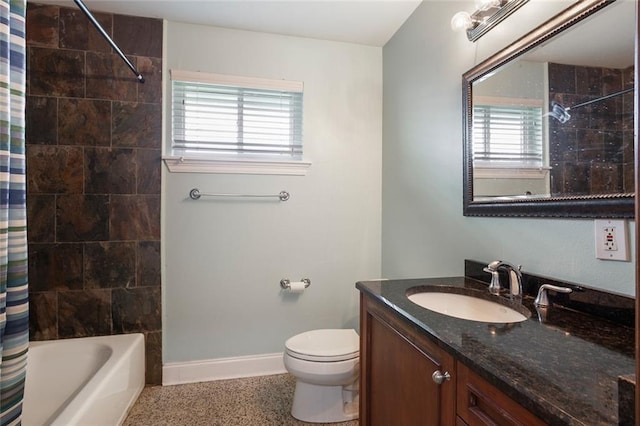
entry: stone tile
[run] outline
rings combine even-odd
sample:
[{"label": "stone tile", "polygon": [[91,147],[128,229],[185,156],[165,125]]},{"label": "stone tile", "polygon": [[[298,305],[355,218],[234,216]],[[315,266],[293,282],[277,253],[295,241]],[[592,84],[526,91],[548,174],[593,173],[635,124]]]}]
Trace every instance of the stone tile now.
[{"label": "stone tile", "polygon": [[26,149],[27,157],[27,189],[29,194],[44,194],[81,193],[83,189],[83,161],[82,148],[74,147],[35,145],[28,145]]},{"label": "stone tile", "polygon": [[622,100],[622,108],[621,112],[623,123],[623,131],[633,131],[634,127],[634,97],[633,93],[628,93],[621,96]]},{"label": "stone tile", "polygon": [[570,128],[568,129],[562,128],[554,129],[550,132],[549,154],[551,161],[566,161],[577,160],[577,130]]},{"label": "stone tile", "polygon": [[99,243],[85,243],[85,250],[84,263],[85,277],[84,288],[107,288],[130,287],[135,286],[136,243],[132,242],[101,242]]},{"label": "stone tile", "polygon": [[136,190],[136,163],[135,150],[131,149],[89,148],[85,148],[85,176],[85,193],[90,194],[134,194]]},{"label": "stone tile", "polygon": [[57,326],[57,296],[56,292],[51,291],[47,292],[29,292],[29,340],[35,340],[36,341],[54,339],[58,339]]},{"label": "stone tile", "polygon": [[138,70],[143,76],[146,81],[142,84],[138,85],[138,102],[149,103],[162,103],[162,61],[160,58],[138,57]]},{"label": "stone tile", "polygon": [[[132,51],[127,55],[144,75],[146,83],[140,85],[127,66],[110,48],[82,13],[75,8],[63,8],[29,3],[27,23],[29,42],[27,57],[28,66],[27,132],[29,251],[31,289],[37,297],[32,314],[44,318],[32,318],[32,334],[42,338],[59,338],[109,334],[113,332],[112,288],[129,284],[140,289],[141,293],[118,293],[118,324],[121,329],[143,329],[147,335],[147,351],[150,355],[147,369],[153,383],[161,383],[160,252],[160,164],[162,129],[162,21],[147,18],[119,17],[93,12],[108,33],[114,34],[114,26],[123,31],[116,35],[121,46]],[[132,300],[146,301],[136,308],[130,305]],[[109,217],[112,212],[119,216],[113,223]],[[118,101],[113,115],[111,101]],[[144,196],[132,195],[136,191],[141,191]],[[109,203],[113,196],[116,209]],[[107,241],[112,236],[121,241]],[[115,146],[111,147],[112,131]]]},{"label": "stone tile", "polygon": [[623,132],[621,131],[605,131],[603,133],[604,161],[610,163],[614,163],[623,164],[625,157],[625,150]]},{"label": "stone tile", "polygon": [[[633,150],[625,146],[625,133],[633,124],[633,114],[629,106],[633,103],[633,95],[628,98],[624,95],[581,107],[571,112],[572,117],[569,122],[561,125],[554,120],[550,121],[550,159],[552,163],[551,180],[554,195],[588,195],[590,190],[600,194],[607,191],[626,192],[633,179],[626,160],[627,156],[634,157]],[[549,73],[552,99],[566,106],[573,106],[628,87],[633,67],[628,70],[570,66],[550,64]],[[575,91],[571,84],[571,72],[575,73]],[[579,192],[569,192],[569,188]]]},{"label": "stone tile", "polygon": [[89,289],[91,290],[71,291],[62,291],[58,293],[58,333],[60,338],[81,337],[107,335],[112,334],[111,317],[111,290],[105,290]]},{"label": "stone tile", "polygon": [[153,286],[161,286],[161,262],[160,241],[139,241],[137,247],[137,252],[136,269],[137,273],[136,286],[140,287]]},{"label": "stone tile", "polygon": [[43,5],[28,2],[27,7],[26,17],[28,24],[26,27],[26,40],[28,45],[36,45],[57,48],[59,44],[58,30],[59,26],[59,6]]},{"label": "stone tile", "polygon": [[161,149],[162,131],[162,113],[160,104],[129,103],[125,102],[114,102],[113,109],[113,145],[125,147],[140,147]]},{"label": "stone tile", "polygon": [[25,138],[27,144],[42,144],[53,145],[57,144],[57,112],[58,102],[57,98],[48,97],[26,96],[26,102],[25,121],[26,119]]},{"label": "stone tile", "polygon": [[111,102],[107,101],[82,99],[59,99],[59,116],[58,120],[59,134],[59,145],[108,146],[109,146],[111,141],[111,130],[110,126],[111,118]]},{"label": "stone tile", "polygon": [[603,80],[603,73],[601,68],[575,66],[576,74],[576,93],[583,95],[602,96]]},{"label": "stone tile", "polygon": [[623,164],[623,193],[635,193],[635,166],[632,164]]},{"label": "stone tile", "polygon": [[[102,37],[98,31],[80,9],[60,8],[60,30],[59,34],[60,42],[60,48],[106,52],[110,52],[111,48],[108,42]],[[92,14],[106,32],[112,37],[112,15],[92,11]]]},{"label": "stone tile", "polygon": [[162,385],[162,334],[161,330],[156,332],[145,332],[145,378],[146,384],[155,385]]},{"label": "stone tile", "polygon": [[587,164],[577,164],[567,163],[563,165],[562,174],[563,178],[562,183],[562,194],[581,195],[588,195],[590,190],[589,185],[591,167]]},{"label": "stone tile", "polygon": [[603,69],[602,78],[602,92],[604,95],[617,92],[623,89],[624,83],[624,71],[619,69],[610,69],[606,68],[608,69]]},{"label": "stone tile", "polygon": [[604,137],[600,131],[594,130],[582,130],[578,132],[579,149],[578,152],[578,160],[581,162],[602,161],[604,156]]},{"label": "stone tile", "polygon": [[621,76],[622,80],[623,88],[630,88],[634,87],[635,75],[635,65],[631,65],[626,68],[622,70],[621,71]]},{"label": "stone tile", "polygon": [[55,242],[55,221],[56,203],[54,195],[37,195],[29,194],[27,197],[27,224],[28,240],[30,243],[45,242]]},{"label": "stone tile", "polygon": [[28,47],[28,68],[27,72],[29,83],[29,94],[62,97],[84,97],[85,91],[85,80],[84,73],[85,67],[84,52],[73,50],[63,50],[44,48]]},{"label": "stone tile", "polygon": [[549,91],[553,93],[565,93],[576,94],[576,84],[575,67],[570,65],[557,64],[553,63],[548,63],[549,87]]},{"label": "stone tile", "polygon": [[162,52],[163,26],[162,20],[158,19],[119,15],[114,15],[113,20],[114,36],[114,40],[125,54],[130,55],[162,58]]},{"label": "stone tile", "polygon": [[161,331],[161,292],[159,287],[136,287],[138,288],[114,289],[112,294],[113,302],[112,316],[113,320],[113,329],[115,333],[122,333],[152,331]]},{"label": "stone tile", "polygon": [[105,195],[62,195],[57,197],[56,222],[57,241],[64,242],[91,241],[104,241],[109,239],[109,196]]},{"label": "stone tile", "polygon": [[[586,130],[593,130],[592,121],[592,113],[590,107],[584,107],[571,111],[571,118],[568,123],[563,124],[566,125],[570,123],[572,127],[579,131]],[[575,105],[580,103],[585,102],[591,99],[590,97],[579,96],[575,96],[571,100],[564,104],[565,106]]]},{"label": "stone tile", "polygon": [[623,192],[622,171],[622,165],[610,163],[591,163],[590,182],[590,194],[602,194],[619,193]]},{"label": "stone tile", "polygon": [[111,197],[110,212],[110,240],[160,240],[160,196],[131,195],[114,195]]},{"label": "stone tile", "polygon": [[137,194],[155,194],[159,195],[161,190],[161,179],[162,151],[159,149],[137,149]]},{"label": "stone tile", "polygon": [[590,127],[592,129],[599,129],[603,131],[618,129],[621,131],[623,128],[623,114],[622,112],[623,106],[621,98],[613,98],[601,101],[595,104],[592,110],[592,121]]},{"label": "stone tile", "polygon": [[29,285],[31,291],[70,290],[78,290],[83,288],[83,249],[82,244],[70,243],[49,244],[45,243],[28,243],[28,265]]},{"label": "stone tile", "polygon": [[623,130],[623,153],[624,163],[629,163],[633,164],[635,162],[634,143],[634,131]]},{"label": "stone tile", "polygon": [[118,55],[108,53],[86,52],[87,69],[86,80],[86,93],[88,98],[112,100],[135,101],[137,98],[137,87],[138,83],[136,78],[128,67]]},{"label": "stone tile", "polygon": [[631,193],[635,191],[635,164],[634,141],[634,131],[630,130],[625,130],[623,133],[623,139],[624,163],[623,167],[624,191],[626,193]]}]

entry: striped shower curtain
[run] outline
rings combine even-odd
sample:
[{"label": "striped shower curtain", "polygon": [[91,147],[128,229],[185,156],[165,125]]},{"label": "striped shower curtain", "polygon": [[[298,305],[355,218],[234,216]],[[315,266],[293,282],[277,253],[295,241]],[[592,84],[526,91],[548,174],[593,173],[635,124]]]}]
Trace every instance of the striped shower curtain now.
[{"label": "striped shower curtain", "polygon": [[0,425],[19,425],[21,421],[22,404],[26,371],[28,343],[28,297],[27,264],[26,207],[25,153],[24,129],[25,125],[25,18],[26,0],[0,0]]}]

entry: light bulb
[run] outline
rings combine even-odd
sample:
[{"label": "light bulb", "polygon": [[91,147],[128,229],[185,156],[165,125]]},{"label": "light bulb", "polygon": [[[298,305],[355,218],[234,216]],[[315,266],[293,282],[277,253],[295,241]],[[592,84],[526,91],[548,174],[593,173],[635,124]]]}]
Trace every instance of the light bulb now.
[{"label": "light bulb", "polygon": [[456,31],[458,30],[467,29],[471,28],[473,22],[469,13],[464,11],[462,11],[457,13],[452,17],[451,22],[451,28]]},{"label": "light bulb", "polygon": [[491,8],[498,7],[500,6],[501,2],[501,0],[475,0],[475,3],[478,10],[485,11]]}]

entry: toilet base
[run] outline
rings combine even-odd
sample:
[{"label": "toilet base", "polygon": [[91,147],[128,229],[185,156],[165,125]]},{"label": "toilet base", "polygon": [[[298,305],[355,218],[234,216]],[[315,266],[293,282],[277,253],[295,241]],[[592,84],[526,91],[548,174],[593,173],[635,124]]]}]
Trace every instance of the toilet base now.
[{"label": "toilet base", "polygon": [[324,386],[314,385],[299,381],[297,380],[291,412],[292,416],[297,419],[305,422],[316,423],[331,423],[348,421],[358,418],[358,399],[357,390],[352,391],[353,386]]}]

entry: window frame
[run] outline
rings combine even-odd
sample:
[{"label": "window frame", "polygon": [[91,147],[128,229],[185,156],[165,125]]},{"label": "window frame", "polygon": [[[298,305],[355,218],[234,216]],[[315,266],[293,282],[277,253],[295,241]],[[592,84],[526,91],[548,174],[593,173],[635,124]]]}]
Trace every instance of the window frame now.
[{"label": "window frame", "polygon": [[[168,90],[166,110],[168,119],[167,132],[167,138],[163,159],[170,172],[203,173],[275,174],[280,175],[305,175],[312,163],[304,160],[304,152],[297,158],[284,158],[268,154],[262,155],[247,155],[239,154],[232,157],[226,154],[206,153],[200,154],[174,151],[173,130],[173,90]],[[226,85],[247,89],[255,89],[293,91],[303,92],[303,82],[230,75],[178,70],[170,70],[169,89],[173,89],[173,81],[188,81],[207,84]]]},{"label": "window frame", "polygon": [[490,170],[494,170],[503,177],[509,174],[508,170],[512,170],[512,173],[520,177],[524,175],[535,175],[537,170],[548,170],[548,153],[546,148],[547,142],[547,121],[542,113],[543,111],[543,101],[536,99],[506,98],[501,97],[479,96],[474,101],[474,110],[476,103],[478,108],[485,107],[507,107],[540,108],[541,113],[540,124],[540,163],[528,163],[527,159],[515,160],[507,160],[473,159],[474,164],[474,168],[485,169],[485,175]]}]

